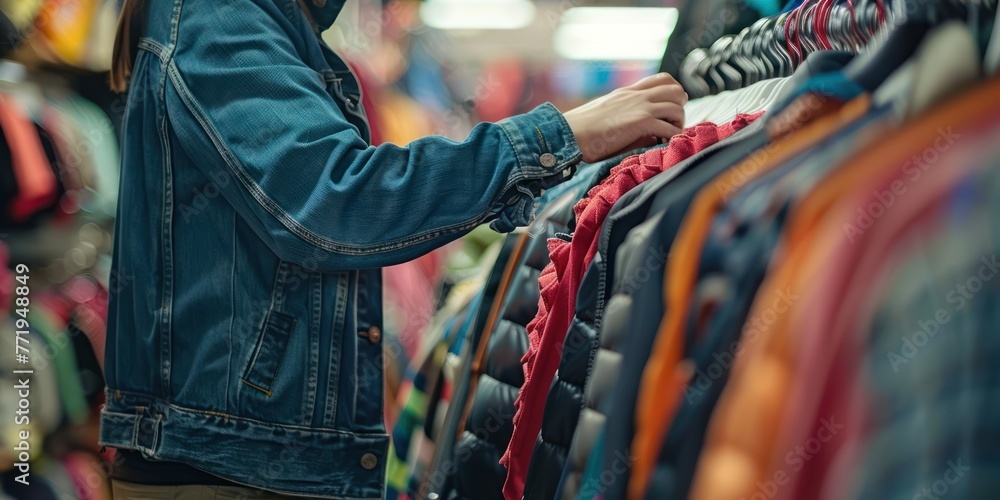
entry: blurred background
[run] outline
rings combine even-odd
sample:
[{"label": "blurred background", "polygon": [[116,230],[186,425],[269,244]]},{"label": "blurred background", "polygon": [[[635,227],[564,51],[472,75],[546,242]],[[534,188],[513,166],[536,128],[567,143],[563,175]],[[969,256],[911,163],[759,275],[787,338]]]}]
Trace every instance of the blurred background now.
[{"label": "blurred background", "polygon": [[[110,92],[107,78],[120,3],[116,0],[0,0],[0,224],[0,335],[5,355],[12,346],[18,316],[12,312],[15,265],[30,268],[31,306],[29,316],[33,375],[30,418],[31,488],[29,498],[109,498],[110,453],[97,447],[97,412],[103,400],[102,357],[107,297],[131,278],[108,273],[118,188],[119,138],[125,96]],[[362,81],[375,143],[403,144],[432,133],[460,139],[479,121],[495,121],[549,101],[564,110],[661,69],[671,71],[685,54],[778,9],[776,2],[711,2],[651,0],[349,0],[337,23],[322,37],[352,65]],[[419,348],[419,341],[451,287],[486,268],[480,263],[494,254],[499,236],[482,227],[468,237],[419,260],[386,270],[386,325],[390,363],[387,367],[387,428],[397,416],[396,396],[407,365]],[[13,450],[23,440],[10,417],[20,403],[12,373],[13,355],[0,358],[0,445],[0,498],[7,498],[23,468]],[[732,10],[713,25],[697,18],[720,8]]]}]

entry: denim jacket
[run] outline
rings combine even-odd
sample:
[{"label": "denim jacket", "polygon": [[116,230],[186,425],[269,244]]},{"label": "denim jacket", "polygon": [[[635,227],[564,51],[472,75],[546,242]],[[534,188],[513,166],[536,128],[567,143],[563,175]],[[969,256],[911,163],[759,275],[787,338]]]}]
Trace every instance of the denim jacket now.
[{"label": "denim jacket", "polygon": [[335,20],[344,0],[309,0],[314,26],[294,0],[148,0],[148,13],[128,92],[124,126],[121,187],[114,250],[106,359],[107,399],[101,418],[101,444],[140,451],[148,458],[183,462],[233,482],[284,493],[331,498],[382,498],[388,441],[383,424],[383,379],[381,267],[406,261],[455,239],[486,221],[502,232],[527,223],[534,196],[570,174],[581,153],[563,117],[551,104],[495,124],[479,124],[464,143],[431,136],[406,146],[370,146],[359,86],[349,69],[317,36]]}]

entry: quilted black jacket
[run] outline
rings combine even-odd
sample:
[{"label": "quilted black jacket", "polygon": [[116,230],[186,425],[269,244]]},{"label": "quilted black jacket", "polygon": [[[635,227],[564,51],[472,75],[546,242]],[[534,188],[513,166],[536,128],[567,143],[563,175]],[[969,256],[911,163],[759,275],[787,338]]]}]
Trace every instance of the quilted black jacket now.
[{"label": "quilted black jacket", "polygon": [[525,325],[536,315],[539,296],[538,279],[541,271],[548,262],[547,239],[559,233],[565,233],[573,216],[572,208],[581,193],[573,191],[564,195],[547,206],[530,229],[531,237],[527,243],[520,262],[506,293],[499,318],[488,338],[484,362],[485,367],[477,385],[464,429],[454,448],[451,486],[447,499],[502,500],[502,487],[506,477],[506,470],[498,463],[509,442],[513,428],[514,402],[524,378],[521,359],[527,349],[528,341]]}]

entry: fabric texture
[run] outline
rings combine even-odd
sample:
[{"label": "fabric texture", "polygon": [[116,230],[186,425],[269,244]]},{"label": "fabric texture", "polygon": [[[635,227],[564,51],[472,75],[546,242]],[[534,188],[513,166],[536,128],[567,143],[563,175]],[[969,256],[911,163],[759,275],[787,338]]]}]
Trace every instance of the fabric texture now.
[{"label": "fabric texture", "polygon": [[[760,325],[759,339],[747,346],[733,367],[732,380],[720,399],[709,428],[691,494],[697,498],[724,498],[754,494],[757,481],[766,481],[771,458],[779,451],[782,414],[792,382],[786,352],[798,345],[789,315],[778,315],[774,322]],[[940,123],[958,124],[975,112],[987,113],[997,104],[1000,94],[992,95],[1000,81],[995,80],[960,97],[951,105],[929,114],[859,155],[805,196],[796,208],[786,231],[786,248],[777,259],[781,263],[765,280],[755,299],[751,317],[761,316],[771,305],[771,301],[782,290],[804,290],[826,261],[815,258],[817,248],[814,238],[823,217],[837,201],[877,172],[898,171],[901,164],[910,158],[913,144],[930,144],[941,136]],[[753,434],[746,432],[746,422],[756,422]]]},{"label": "fabric texture", "polygon": [[596,235],[615,201],[624,193],[680,161],[751,123],[757,116],[741,115],[730,123],[719,126],[709,123],[696,125],[671,138],[669,147],[649,151],[625,159],[575,207],[576,227],[571,242],[555,239],[549,242],[550,263],[539,278],[540,296],[538,313],[528,326],[529,350],[523,359],[525,381],[515,403],[514,434],[501,462],[508,468],[508,479],[504,486],[505,499],[519,499],[523,494],[524,483],[535,439],[539,431],[546,394],[560,358],[562,344],[575,307],[575,296],[584,272],[597,250]]},{"label": "fabric texture", "polygon": [[360,86],[352,71],[319,36],[343,8],[343,1],[306,2],[312,21],[296,2],[265,0],[213,3],[183,0],[149,3],[125,105],[119,198],[111,275],[121,281],[110,295],[105,373],[108,388],[102,413],[100,442],[110,447],[138,450],[150,458],[185,463],[232,481],[285,494],[358,499],[384,497],[389,440],[384,427],[385,351],[381,268],[413,259],[457,239],[485,222],[502,232],[529,224],[535,196],[571,176],[582,154],[563,115],[551,103],[500,122],[479,124],[464,142],[429,136],[403,146],[372,146]]},{"label": "fabric texture", "polygon": [[499,458],[509,442],[514,411],[513,402],[524,378],[519,361],[528,347],[525,327],[537,311],[539,274],[548,261],[547,239],[571,230],[574,204],[622,159],[613,158],[596,164],[582,165],[573,179],[547,190],[536,203],[538,213],[527,232],[520,257],[512,265],[506,295],[494,304],[472,362],[472,381],[469,390],[471,400],[463,431],[454,447],[454,456],[466,458],[456,462],[443,495],[452,498],[501,498],[506,470],[499,465]]},{"label": "fabric texture", "polygon": [[665,281],[666,312],[643,377],[637,412],[637,428],[633,446],[636,456],[629,488],[630,496],[637,497],[646,491],[656,457],[665,434],[682,399],[683,387],[690,379],[690,366],[681,363],[683,356],[684,336],[683,331],[698,266],[697,262],[710,226],[711,216],[721,203],[738,187],[811,147],[849,122],[858,119],[867,109],[867,100],[855,106],[846,113],[823,117],[770,148],[762,161],[754,157],[736,165],[700,192],[689,211],[671,248],[671,257],[665,270],[670,279]]}]

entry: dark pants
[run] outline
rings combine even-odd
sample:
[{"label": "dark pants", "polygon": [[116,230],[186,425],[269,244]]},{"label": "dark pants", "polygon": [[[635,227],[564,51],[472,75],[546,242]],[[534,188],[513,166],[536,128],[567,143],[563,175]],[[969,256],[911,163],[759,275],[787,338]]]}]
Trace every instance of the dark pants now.
[{"label": "dark pants", "polygon": [[248,487],[197,485],[169,486],[145,485],[112,480],[113,500],[256,500],[287,499],[301,500],[306,497],[288,496]]}]

